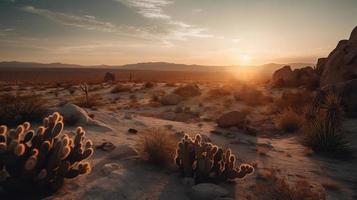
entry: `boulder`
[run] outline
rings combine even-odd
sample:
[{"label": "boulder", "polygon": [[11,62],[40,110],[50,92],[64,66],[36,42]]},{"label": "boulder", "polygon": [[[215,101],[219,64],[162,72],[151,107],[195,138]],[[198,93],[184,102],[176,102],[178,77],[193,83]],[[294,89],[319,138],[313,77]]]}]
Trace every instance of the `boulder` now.
[{"label": "boulder", "polygon": [[65,123],[66,123],[70,125],[74,125],[91,126],[95,126],[100,127],[108,131],[112,130],[111,129],[103,123],[99,121],[93,119],[89,117],[87,112],[81,108],[75,105],[70,103],[67,103],[58,108],[54,110],[58,112],[64,117]]},{"label": "boulder", "polygon": [[177,87],[174,91],[174,93],[182,97],[189,98],[189,97],[193,97],[201,95],[201,92],[199,87],[197,86],[199,85],[193,84],[187,84],[189,85],[182,86],[178,88]]},{"label": "boulder", "polygon": [[209,183],[202,183],[200,184],[194,185],[191,189],[189,193],[190,198],[194,200],[213,200],[221,197],[225,197],[229,194],[227,190],[215,184]]},{"label": "boulder", "polygon": [[357,85],[357,79],[353,79],[348,81],[336,83],[337,84],[331,84],[324,87],[322,89],[323,92],[326,93],[329,91],[333,91],[337,93],[341,98],[341,100],[345,110],[347,116],[352,117],[357,117],[357,89],[356,91]]},{"label": "boulder", "polygon": [[337,84],[335,83],[343,82],[357,78],[357,26],[352,32],[350,38],[347,40],[341,40],[336,47],[328,56],[325,61],[326,62],[319,63],[319,68],[323,69],[320,82],[320,86],[326,86],[330,84]]},{"label": "boulder", "polygon": [[176,94],[168,94],[163,96],[162,96],[160,100],[160,103],[163,105],[176,105],[182,101],[182,97]]},{"label": "boulder", "polygon": [[316,89],[319,85],[319,76],[317,72],[311,67],[309,66],[302,68],[292,70],[290,66],[284,66],[284,67],[275,71],[273,75],[272,82],[273,87],[278,87],[276,88],[285,87],[298,87],[303,86],[309,88]]},{"label": "boulder", "polygon": [[246,123],[246,119],[247,113],[245,112],[236,111],[232,111],[227,113],[226,113],[219,117],[216,121],[218,126],[222,128],[227,128],[235,126],[240,127],[244,124]]},{"label": "boulder", "polygon": [[285,66],[275,71],[273,75],[273,81],[274,83],[281,80],[285,81],[289,81],[293,79],[293,72],[290,66]]}]

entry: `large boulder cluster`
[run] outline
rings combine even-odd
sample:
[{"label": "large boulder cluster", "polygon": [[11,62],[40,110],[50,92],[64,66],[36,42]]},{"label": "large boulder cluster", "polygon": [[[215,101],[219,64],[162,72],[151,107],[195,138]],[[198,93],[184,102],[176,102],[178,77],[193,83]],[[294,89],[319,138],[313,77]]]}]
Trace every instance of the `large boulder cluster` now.
[{"label": "large boulder cluster", "polygon": [[338,44],[336,48],[331,52],[327,58],[321,58],[318,60],[317,67],[321,74],[321,79],[320,84],[324,93],[332,91],[340,95],[342,99],[342,103],[345,107],[345,110],[348,116],[353,117],[357,117],[357,90],[356,92],[357,84],[357,26],[352,32],[349,40],[341,40]]},{"label": "large boulder cluster", "polygon": [[285,66],[280,69],[274,72],[273,77],[273,83],[272,83],[274,87],[297,87],[304,86],[310,88],[314,88],[318,87],[319,83],[319,77],[317,72],[311,67],[306,67],[292,70],[290,66]]}]

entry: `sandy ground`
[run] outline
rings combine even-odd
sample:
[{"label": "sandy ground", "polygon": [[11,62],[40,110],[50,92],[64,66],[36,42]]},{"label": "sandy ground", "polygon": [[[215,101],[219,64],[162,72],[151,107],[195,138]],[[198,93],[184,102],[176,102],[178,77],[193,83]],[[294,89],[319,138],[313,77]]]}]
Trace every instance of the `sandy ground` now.
[{"label": "sandy ground", "polygon": [[[182,132],[192,135],[199,134],[206,135],[214,143],[224,147],[230,147],[237,158],[239,164],[244,162],[254,164],[256,168],[255,173],[243,180],[239,180],[235,183],[227,183],[220,185],[230,190],[230,197],[237,199],[251,199],[253,195],[253,188],[257,181],[257,174],[270,169],[278,169],[290,184],[302,179],[307,180],[318,188],[323,188],[327,194],[327,199],[357,199],[357,159],[345,161],[330,159],[315,155],[310,155],[305,147],[300,144],[298,134],[282,135],[276,134],[272,120],[273,116],[266,113],[266,106],[258,106],[250,107],[241,102],[236,102],[232,96],[213,98],[207,97],[206,93],[213,84],[200,84],[203,95],[183,101],[179,106],[190,107],[190,113],[199,113],[198,117],[189,116],[184,122],[162,119],[163,113],[175,113],[176,106],[168,106],[154,105],[149,102],[153,94],[165,92],[169,93],[175,88],[161,83],[152,88],[143,88],[143,84],[126,83],[133,88],[133,92],[110,94],[111,85],[97,85],[98,89],[93,90],[90,94],[99,97],[101,104],[94,109],[86,109],[88,113],[94,114],[94,119],[102,122],[113,130],[107,131],[97,127],[84,127],[87,132],[87,137],[97,145],[108,140],[117,146],[115,150],[107,153],[97,149],[90,159],[93,169],[91,174],[77,178],[73,181],[68,181],[64,188],[56,194],[47,199],[151,199],[162,199],[179,200],[189,199],[187,194],[188,188],[181,183],[181,178],[175,167],[163,169],[145,162],[135,152],[138,137],[147,129],[154,128],[166,129],[168,133],[182,136]],[[257,135],[249,135],[238,129],[233,128],[225,130],[218,128],[214,120],[225,112],[233,110],[240,110],[249,108],[251,112],[249,118],[259,131]],[[59,90],[57,97],[53,92],[57,88],[44,89],[35,91],[48,98],[54,106],[65,100],[70,100],[82,95],[78,89],[74,95],[70,95],[67,90]],[[345,129],[351,136],[351,143],[356,153],[357,141],[357,119],[349,119],[344,122]],[[138,130],[137,134],[127,133],[130,127]],[[218,135],[211,131],[218,131],[226,134]],[[69,131],[75,128],[66,126]],[[277,95],[269,91],[270,95]],[[134,94],[136,101],[132,100]]]}]

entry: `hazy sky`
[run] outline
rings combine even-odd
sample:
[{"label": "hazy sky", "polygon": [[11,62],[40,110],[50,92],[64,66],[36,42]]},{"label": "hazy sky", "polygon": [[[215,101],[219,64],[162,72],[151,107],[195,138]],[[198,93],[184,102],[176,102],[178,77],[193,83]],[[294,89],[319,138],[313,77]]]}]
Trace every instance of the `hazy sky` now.
[{"label": "hazy sky", "polygon": [[316,62],[317,57],[326,56],[336,45],[340,39],[348,38],[351,31],[357,24],[357,0],[0,0],[0,60],[5,61],[11,60],[45,62],[58,62],[82,64],[121,64],[154,61],[162,61],[191,64],[224,65],[253,65],[274,62],[278,63],[297,62]]}]

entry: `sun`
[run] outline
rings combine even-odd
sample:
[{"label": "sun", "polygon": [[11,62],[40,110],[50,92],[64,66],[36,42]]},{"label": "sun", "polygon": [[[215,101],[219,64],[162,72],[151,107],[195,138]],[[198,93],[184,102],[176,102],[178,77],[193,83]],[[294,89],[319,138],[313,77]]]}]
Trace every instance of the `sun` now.
[{"label": "sun", "polygon": [[241,54],[243,55],[240,55],[241,64],[246,65],[246,64],[250,64],[251,60],[251,56],[246,54]]}]

